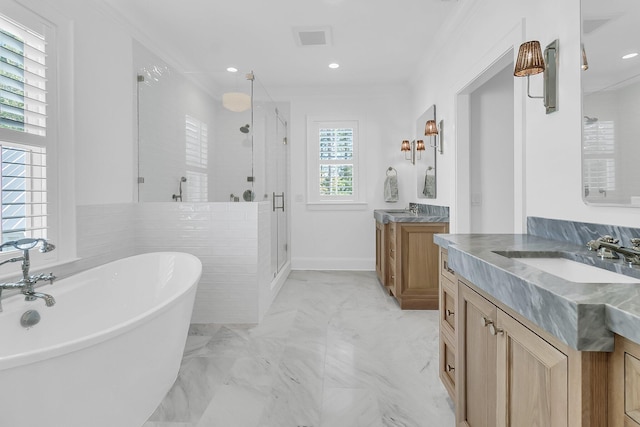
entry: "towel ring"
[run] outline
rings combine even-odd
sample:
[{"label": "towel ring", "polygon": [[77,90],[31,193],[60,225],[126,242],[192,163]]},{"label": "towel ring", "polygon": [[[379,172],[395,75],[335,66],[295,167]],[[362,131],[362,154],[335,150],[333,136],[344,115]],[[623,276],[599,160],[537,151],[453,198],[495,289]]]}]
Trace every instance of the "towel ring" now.
[{"label": "towel ring", "polygon": [[386,174],[388,176],[390,176],[390,172],[391,173],[395,176],[397,176],[397,171],[392,167],[388,167]]}]

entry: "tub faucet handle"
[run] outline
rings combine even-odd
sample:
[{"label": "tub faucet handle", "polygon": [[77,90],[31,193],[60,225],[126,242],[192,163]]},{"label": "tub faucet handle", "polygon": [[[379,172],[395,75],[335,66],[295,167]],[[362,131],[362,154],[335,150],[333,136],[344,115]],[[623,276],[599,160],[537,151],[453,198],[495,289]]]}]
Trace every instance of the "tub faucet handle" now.
[{"label": "tub faucet handle", "polygon": [[42,273],[43,274],[36,275],[31,277],[32,282],[35,283],[41,280],[49,281],[50,284],[54,284],[53,283],[56,278],[56,276],[51,273],[46,274]]}]

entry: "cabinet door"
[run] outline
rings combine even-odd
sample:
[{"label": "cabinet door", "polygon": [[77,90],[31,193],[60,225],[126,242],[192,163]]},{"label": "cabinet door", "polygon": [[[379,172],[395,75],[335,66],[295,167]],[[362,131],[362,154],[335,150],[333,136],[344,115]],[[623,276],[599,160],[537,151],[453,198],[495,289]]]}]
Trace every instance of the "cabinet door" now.
[{"label": "cabinet door", "polygon": [[458,295],[458,302],[457,345],[456,390],[457,394],[456,417],[458,426],[481,427],[496,427],[496,361],[497,341],[495,336],[491,335],[489,327],[496,321],[497,311],[495,306],[478,294],[467,287],[463,282],[459,282]]},{"label": "cabinet door", "polygon": [[385,285],[389,291],[390,295],[397,296],[396,289],[397,277],[396,273],[397,267],[396,241],[397,237],[397,224],[392,222],[387,225],[388,234],[386,236],[387,241],[386,246],[386,262],[385,266],[386,270]]},{"label": "cabinet door", "polygon": [[[400,263],[396,271],[399,277],[399,282],[396,282],[396,295],[402,299],[402,308],[438,309],[439,278],[440,274],[439,263],[439,248],[433,241],[434,234],[447,232],[448,224],[436,223],[401,223],[398,231],[399,235],[397,239],[398,245],[398,256]],[[412,301],[416,301],[413,306]]]},{"label": "cabinet door", "polygon": [[499,310],[497,327],[491,330],[497,334],[498,353],[497,370],[497,412],[496,427],[542,426],[549,427],[564,427],[568,425],[568,359],[566,355],[511,317]]},{"label": "cabinet door", "polygon": [[385,282],[385,260],[386,256],[385,245],[385,225],[381,223],[376,221],[376,272],[379,280],[384,286]]},{"label": "cabinet door", "polygon": [[615,350],[610,359],[609,376],[609,427],[640,427],[640,345],[617,335],[615,335]]}]

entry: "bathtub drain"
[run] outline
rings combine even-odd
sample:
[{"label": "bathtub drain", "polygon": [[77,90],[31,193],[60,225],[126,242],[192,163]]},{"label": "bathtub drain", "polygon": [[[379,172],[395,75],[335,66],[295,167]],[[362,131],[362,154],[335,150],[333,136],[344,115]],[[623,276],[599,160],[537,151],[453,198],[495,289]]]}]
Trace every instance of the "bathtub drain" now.
[{"label": "bathtub drain", "polygon": [[40,321],[41,317],[39,313],[35,310],[28,310],[21,316],[20,323],[22,327],[27,328],[31,327],[35,325]]}]

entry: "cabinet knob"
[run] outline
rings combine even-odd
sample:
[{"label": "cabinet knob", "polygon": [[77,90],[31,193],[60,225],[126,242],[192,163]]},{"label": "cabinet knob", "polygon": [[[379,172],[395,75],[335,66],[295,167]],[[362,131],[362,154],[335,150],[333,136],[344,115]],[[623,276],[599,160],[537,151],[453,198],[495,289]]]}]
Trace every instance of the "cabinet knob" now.
[{"label": "cabinet knob", "polygon": [[503,335],[504,333],[504,329],[500,328],[497,328],[493,323],[489,325],[489,330],[492,336],[500,335]]},{"label": "cabinet knob", "polygon": [[391,279],[395,279],[395,275],[391,275]]},{"label": "cabinet knob", "polygon": [[449,364],[446,365],[446,370],[449,372],[455,371],[455,367]]},{"label": "cabinet knob", "polygon": [[480,321],[481,325],[481,326],[486,327],[490,325],[493,325],[493,321],[492,320],[488,318],[483,316]]},{"label": "cabinet knob", "polygon": [[446,311],[446,315],[449,316],[453,316],[455,314],[452,310],[448,309]]}]

